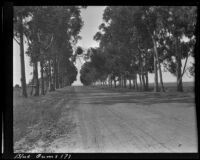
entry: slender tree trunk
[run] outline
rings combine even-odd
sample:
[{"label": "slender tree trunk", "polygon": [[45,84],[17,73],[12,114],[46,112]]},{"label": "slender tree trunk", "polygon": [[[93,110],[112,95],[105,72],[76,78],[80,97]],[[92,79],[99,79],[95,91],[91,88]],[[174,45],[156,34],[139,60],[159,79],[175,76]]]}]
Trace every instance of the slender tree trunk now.
[{"label": "slender tree trunk", "polygon": [[33,95],[34,87],[33,88],[34,84],[34,78],[35,80],[34,73],[34,65],[33,67],[33,76],[31,86],[32,84],[30,95],[32,96]]},{"label": "slender tree trunk", "polygon": [[136,75],[135,82],[136,89],[138,92],[138,88],[137,77],[137,73]]},{"label": "slender tree trunk", "polygon": [[142,60],[141,62],[141,67],[140,65],[141,69],[141,75],[142,87],[142,91],[146,90],[145,89],[145,83],[144,74]]},{"label": "slender tree trunk", "polygon": [[54,57],[53,64],[53,92],[56,88],[56,66],[55,59]]},{"label": "slender tree trunk", "polygon": [[131,78],[129,78],[129,87],[131,90]]},{"label": "slender tree trunk", "polygon": [[146,82],[146,90],[149,90],[149,85],[148,74],[148,70],[145,74]]},{"label": "slender tree trunk", "polygon": [[67,86],[65,84],[65,76],[63,74],[63,87]]},{"label": "slender tree trunk", "polygon": [[46,83],[45,87],[46,85],[45,94],[46,94],[48,90],[49,83],[48,70],[46,70]]},{"label": "slender tree trunk", "polygon": [[49,90],[50,92],[54,90],[53,87],[52,79],[51,66],[51,60],[49,60],[48,65],[49,65],[48,70],[49,68]]},{"label": "slender tree trunk", "polygon": [[137,79],[137,73],[136,75],[135,82],[136,89],[138,92],[138,88]]},{"label": "slender tree trunk", "polygon": [[40,64],[41,78],[41,94],[44,95],[45,95],[44,88],[44,79],[43,72],[44,70],[43,65],[43,61],[41,59]]},{"label": "slender tree trunk", "polygon": [[142,86],[142,80],[140,72],[139,74],[140,86],[140,92],[142,89],[143,84]]},{"label": "slender tree trunk", "polygon": [[123,80],[124,84],[124,88],[126,88],[126,80],[125,75]]},{"label": "slender tree trunk", "polygon": [[[42,57],[40,62],[40,66],[41,70],[40,69],[41,75],[41,94],[44,95],[45,94],[44,91],[44,83],[43,70],[43,57]],[[39,55],[43,56],[42,55],[41,50],[40,46],[41,48],[40,44],[41,46],[40,37],[40,33],[38,30],[37,37],[38,35],[39,49]]]},{"label": "slender tree trunk", "polygon": [[116,80],[114,78],[114,86],[116,89]]},{"label": "slender tree trunk", "polygon": [[122,75],[120,75],[120,88],[124,87],[123,86],[122,81]]},{"label": "slender tree trunk", "polygon": [[144,81],[143,79],[144,83],[143,81],[144,85],[145,91],[148,91],[148,73],[146,61],[146,57],[145,56],[144,61],[145,63],[143,69],[143,75]]},{"label": "slender tree trunk", "polygon": [[163,92],[165,92],[164,85],[163,84],[162,73],[160,64],[158,54],[156,43],[155,39],[153,37],[152,40],[153,38],[154,49],[156,61],[158,65],[159,74],[160,76],[161,90]]},{"label": "slender tree trunk", "polygon": [[62,73],[62,89],[64,86],[64,73]]},{"label": "slender tree trunk", "polygon": [[132,82],[133,85],[132,88],[135,89],[136,87],[135,79],[133,77]]},{"label": "slender tree trunk", "polygon": [[143,62],[141,55],[143,53],[140,49],[139,44],[138,45],[139,59],[139,68],[140,72],[139,76],[140,80],[140,90],[142,90],[142,92],[145,88],[144,78],[144,74],[143,71],[144,73]]},{"label": "slender tree trunk", "polygon": [[122,88],[124,88],[124,80],[123,82],[124,76],[122,74],[121,78],[121,82],[122,86],[121,84]]},{"label": "slender tree trunk", "polygon": [[56,89],[60,88],[59,87],[59,82],[57,81],[59,81],[58,68],[58,61],[56,57],[55,59],[55,76],[56,80],[55,78],[56,82]]},{"label": "slender tree trunk", "polygon": [[155,73],[154,82],[154,91],[157,92],[158,92],[158,78],[157,65],[156,52],[156,48],[157,50],[156,44],[154,40],[154,38],[151,39],[153,39],[154,49],[154,75]]},{"label": "slender tree trunk", "polygon": [[122,78],[120,74],[119,81],[119,87],[122,88]]},{"label": "slender tree trunk", "polygon": [[33,72],[34,76],[35,81],[34,79],[35,83],[35,91],[34,96],[39,96],[39,85],[38,72],[38,63],[36,62],[34,62],[34,74]]},{"label": "slender tree trunk", "polygon": [[160,77],[161,89],[162,92],[165,92],[165,90],[162,77],[162,72],[160,63],[158,58],[157,57],[158,61],[159,73]]},{"label": "slender tree trunk", "polygon": [[145,81],[144,74],[143,71],[141,75],[142,83],[142,89],[143,91],[146,90],[146,86]]},{"label": "slender tree trunk", "polygon": [[20,53],[21,69],[21,78],[22,94],[25,98],[26,97],[28,96],[27,93],[26,81],[25,70],[24,54],[24,44],[23,33],[23,29],[22,18],[20,15]]},{"label": "slender tree trunk", "polygon": [[181,71],[182,64],[181,61],[181,53],[178,48],[179,42],[178,44],[178,39],[176,36],[175,41],[176,48],[175,46],[176,52],[175,50],[176,56],[176,68],[177,82],[177,91],[179,92],[183,92],[182,76]]},{"label": "slender tree trunk", "polygon": [[60,88],[63,88],[63,75],[64,74],[60,73],[60,77],[59,84]]}]

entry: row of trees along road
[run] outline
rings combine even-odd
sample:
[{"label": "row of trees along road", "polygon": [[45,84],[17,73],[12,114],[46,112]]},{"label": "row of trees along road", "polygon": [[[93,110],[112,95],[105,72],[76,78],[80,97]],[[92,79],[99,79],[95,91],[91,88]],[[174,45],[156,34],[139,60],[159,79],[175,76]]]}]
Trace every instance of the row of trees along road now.
[{"label": "row of trees along road", "polygon": [[[188,67],[187,66],[188,57],[194,57],[195,37],[195,29],[197,12],[197,8],[193,6],[107,6],[104,11],[103,18],[104,22],[99,27],[99,31],[95,34],[94,39],[99,42],[99,48],[92,48],[88,49],[86,56],[88,59],[81,69],[81,82],[85,85],[95,84],[99,82],[103,85],[107,84],[112,87],[114,82],[115,88],[117,83],[122,87],[127,87],[127,80],[129,80],[129,87],[133,87],[132,82],[137,90],[149,90],[148,73],[154,73],[155,77],[154,91],[165,91],[162,74],[163,69],[167,70],[177,77],[177,91],[183,92],[182,78],[186,71],[190,72],[190,74],[194,76],[194,64]],[[138,75],[139,77],[140,85],[138,85],[137,80]],[[189,40],[184,42],[184,37]],[[158,82],[158,81],[160,81],[160,88]],[[182,59],[184,62],[182,65]]]},{"label": "row of trees along road", "polygon": [[[53,91],[57,88],[63,87],[67,85],[70,85],[76,80],[77,70],[73,62],[74,62],[75,58],[73,58],[73,47],[81,37],[80,38],[79,33],[83,25],[83,22],[80,15],[80,9],[87,7],[79,6],[41,6],[21,7],[19,6],[14,8],[14,40],[19,44],[20,48],[21,72],[22,95],[27,98],[27,91],[25,71],[24,58],[24,43],[27,43],[28,48],[26,53],[30,58],[30,64],[33,68],[33,78],[31,84],[35,86],[34,95],[37,96],[41,93],[43,96],[46,92],[48,87],[49,91]],[[38,78],[38,65],[40,65],[40,71],[41,79]]]}]

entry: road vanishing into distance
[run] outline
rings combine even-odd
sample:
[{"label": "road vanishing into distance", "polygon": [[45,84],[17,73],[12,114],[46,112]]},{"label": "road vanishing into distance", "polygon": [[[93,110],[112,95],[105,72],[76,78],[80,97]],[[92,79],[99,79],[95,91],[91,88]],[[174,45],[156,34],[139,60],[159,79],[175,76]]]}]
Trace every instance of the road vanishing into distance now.
[{"label": "road vanishing into distance", "polygon": [[62,107],[60,121],[67,124],[69,123],[74,124],[71,128],[71,132],[69,132],[52,141],[48,148],[49,151],[54,152],[60,152],[64,153],[71,152],[106,153],[127,152],[132,153],[171,152],[197,152],[197,136],[196,113],[194,98],[194,94],[188,93],[165,93],[145,92],[123,91],[89,87],[78,86],[76,87],[67,87],[59,90],[59,92],[63,92],[63,96],[54,107],[58,107],[66,97],[70,100]]}]

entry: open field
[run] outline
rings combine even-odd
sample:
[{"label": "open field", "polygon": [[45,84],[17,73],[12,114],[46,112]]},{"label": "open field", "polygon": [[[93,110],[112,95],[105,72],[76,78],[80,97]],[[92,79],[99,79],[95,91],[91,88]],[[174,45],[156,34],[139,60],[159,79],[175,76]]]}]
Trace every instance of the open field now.
[{"label": "open field", "polygon": [[135,153],[152,152],[197,152],[196,115],[195,109],[194,94],[191,88],[191,83],[186,87],[188,91],[183,93],[173,92],[160,93],[148,92],[135,92],[128,89],[121,90],[117,89],[102,89],[99,87],[86,87],[82,86],[70,87],[59,89],[44,96],[38,97],[30,97],[26,99],[21,97],[18,90],[14,89],[14,151],[17,152],[131,152]]}]

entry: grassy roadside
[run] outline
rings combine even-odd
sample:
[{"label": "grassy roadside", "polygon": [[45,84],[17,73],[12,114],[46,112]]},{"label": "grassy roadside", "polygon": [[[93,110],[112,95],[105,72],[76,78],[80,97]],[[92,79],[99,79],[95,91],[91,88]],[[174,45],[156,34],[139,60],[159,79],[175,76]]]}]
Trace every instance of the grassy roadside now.
[{"label": "grassy roadside", "polygon": [[[128,83],[126,88],[122,88],[118,86],[115,89],[114,86],[112,88],[108,86],[100,86],[102,85],[94,86],[95,87],[96,87],[109,90],[112,91],[127,92],[132,92],[137,90],[132,88],[130,90]],[[164,83],[164,85],[166,92],[177,92],[176,87],[176,83],[172,82],[167,82],[169,83]],[[184,91],[182,92],[194,92],[194,83],[192,82],[183,82],[183,89]],[[149,91],[146,92],[153,92],[154,88],[154,83],[149,83]],[[138,87],[140,86],[138,83]],[[138,92],[140,92],[139,90]],[[142,90],[141,92],[143,92]]]},{"label": "grassy roadside", "polygon": [[47,144],[57,137],[68,132],[70,126],[66,126],[66,124],[60,123],[59,120],[63,111],[65,104],[69,101],[68,90],[70,93],[70,89],[61,89],[43,96],[37,97],[32,96],[27,98],[27,99],[20,96],[20,90],[14,90],[14,94],[13,109],[14,113],[13,115],[14,120],[13,124],[14,138],[14,148],[15,152],[25,152],[31,148],[39,139]]},{"label": "grassy roadside", "polygon": [[[119,102],[130,103],[134,103],[146,105],[154,104],[159,103],[195,103],[195,99],[194,84],[190,82],[184,82],[183,85],[184,91],[182,92],[177,92],[176,87],[176,83],[166,83],[165,86],[165,92],[154,92],[153,89],[153,84],[151,84],[150,83],[149,88],[152,88],[148,91],[137,91],[134,89],[124,88],[116,87],[118,88],[113,88],[106,86],[91,86],[92,88],[96,88],[101,89],[107,92],[112,93],[123,93],[121,94],[126,96],[122,99],[125,101],[121,101]],[[102,100],[105,103],[112,103],[112,104],[117,102],[118,98],[118,97],[113,96],[111,100],[110,96],[109,98],[103,97],[104,98],[98,97],[99,102],[100,101]]]}]

